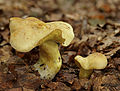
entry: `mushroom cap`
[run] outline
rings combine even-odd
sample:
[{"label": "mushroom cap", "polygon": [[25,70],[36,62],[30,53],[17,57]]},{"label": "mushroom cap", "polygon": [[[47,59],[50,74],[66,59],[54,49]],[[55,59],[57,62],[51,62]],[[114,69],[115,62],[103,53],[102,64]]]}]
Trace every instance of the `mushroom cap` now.
[{"label": "mushroom cap", "polygon": [[107,65],[107,60],[106,56],[100,53],[96,53],[98,52],[91,54],[87,57],[87,60],[90,60],[89,64],[89,68],[92,69],[104,69]]},{"label": "mushroom cap", "polygon": [[24,19],[16,17],[12,17],[14,18],[10,18],[10,26],[9,24],[10,30],[10,43],[14,49],[15,48],[17,51],[24,52],[28,52],[34,48],[35,47],[42,44],[44,42],[50,40],[60,43],[64,46],[68,46],[73,39],[74,37],[73,28],[67,23],[60,21],[53,22],[47,23],[45,23],[36,18],[32,17],[29,17]]}]

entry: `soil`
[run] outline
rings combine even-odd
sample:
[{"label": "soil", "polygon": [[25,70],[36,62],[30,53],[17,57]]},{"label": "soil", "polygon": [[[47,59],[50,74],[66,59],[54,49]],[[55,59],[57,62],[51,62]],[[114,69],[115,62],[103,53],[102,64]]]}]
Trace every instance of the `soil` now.
[{"label": "soil", "polygon": [[[120,91],[120,0],[0,0],[0,91]],[[67,22],[72,25],[74,29],[75,37],[71,44],[67,47],[60,46],[60,52],[63,60],[61,69],[57,74],[54,79],[50,81],[46,80],[41,80],[39,76],[38,72],[33,69],[32,65],[35,64],[39,57],[39,53],[38,46],[31,51],[27,53],[23,53],[19,52],[12,48],[9,42],[10,33],[9,28],[9,21],[10,17],[14,17],[14,16],[23,18],[31,16],[36,17],[41,20],[45,22],[56,21],[63,21]],[[108,64],[106,68],[101,70],[94,70],[90,77],[81,79],[79,77],[79,69],[75,63],[74,57],[77,55],[80,55],[85,57],[94,52],[98,52],[102,53],[106,56],[108,60]]]}]

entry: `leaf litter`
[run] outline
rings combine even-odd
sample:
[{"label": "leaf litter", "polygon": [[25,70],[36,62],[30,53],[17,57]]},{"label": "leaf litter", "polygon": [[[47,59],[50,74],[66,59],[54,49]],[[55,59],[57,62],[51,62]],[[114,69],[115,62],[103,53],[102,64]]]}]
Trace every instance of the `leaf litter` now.
[{"label": "leaf litter", "polygon": [[[56,91],[106,91],[108,90],[113,91],[119,91],[120,89],[120,32],[120,15],[119,8],[120,1],[118,0],[61,0],[6,0],[0,0],[0,57],[0,91],[47,91],[45,90],[51,91],[55,90]],[[62,67],[59,73],[55,77],[52,81],[42,80],[39,78],[39,74],[34,69],[32,66],[37,60],[39,57],[39,51],[37,47],[28,53],[21,53],[16,51],[10,46],[9,41],[9,18],[14,16],[23,17],[33,16],[38,18],[46,22],[51,21],[61,20],[69,23],[73,26],[75,35],[74,39],[68,47],[64,47],[60,46],[60,51],[62,56],[63,62]],[[79,79],[79,68],[75,65],[74,61],[74,57],[77,55],[87,56],[94,52],[100,52],[106,55],[108,59],[108,65],[105,69],[101,70],[94,70],[94,71],[89,79],[83,78],[85,79]]]}]

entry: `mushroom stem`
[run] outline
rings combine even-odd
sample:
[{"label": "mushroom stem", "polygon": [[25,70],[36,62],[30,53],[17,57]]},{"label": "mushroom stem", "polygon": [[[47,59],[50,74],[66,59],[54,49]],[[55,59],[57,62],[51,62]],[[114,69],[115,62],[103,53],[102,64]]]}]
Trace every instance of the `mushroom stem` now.
[{"label": "mushroom stem", "polygon": [[61,68],[62,60],[59,52],[57,43],[53,41],[47,41],[45,42],[39,46],[40,50],[40,57],[37,63],[35,64],[34,65],[35,69],[38,70],[39,74],[40,74],[40,78],[43,79],[53,79],[56,74],[60,69]]},{"label": "mushroom stem", "polygon": [[90,70],[86,70],[81,67],[80,68],[79,76],[80,80],[82,78],[89,78],[91,75],[93,71],[92,69]]}]

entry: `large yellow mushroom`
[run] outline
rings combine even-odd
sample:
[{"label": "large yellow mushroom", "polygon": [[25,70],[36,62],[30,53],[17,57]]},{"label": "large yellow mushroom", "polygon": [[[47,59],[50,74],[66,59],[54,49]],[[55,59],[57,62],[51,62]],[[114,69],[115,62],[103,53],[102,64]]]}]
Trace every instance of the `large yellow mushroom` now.
[{"label": "large yellow mushroom", "polygon": [[16,17],[14,17],[10,19],[10,43],[13,48],[20,52],[28,52],[30,51],[37,46],[39,46],[40,52],[40,57],[36,64],[34,64],[35,69],[38,70],[41,79],[53,79],[54,77],[60,69],[61,67],[62,62],[61,57],[59,52],[57,43],[59,43],[63,45],[64,46],[68,46],[72,40],[73,40],[74,36],[73,30],[70,24],[61,21],[57,21],[48,23],[44,23],[44,22],[39,20],[39,19],[33,17],[29,17],[24,19]]}]

